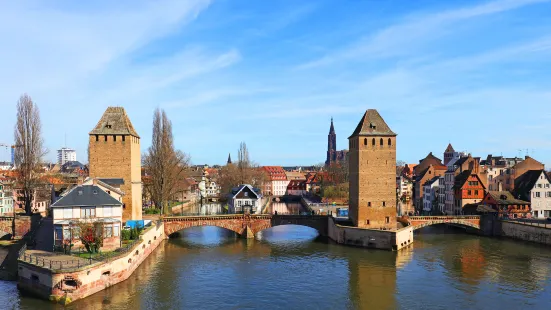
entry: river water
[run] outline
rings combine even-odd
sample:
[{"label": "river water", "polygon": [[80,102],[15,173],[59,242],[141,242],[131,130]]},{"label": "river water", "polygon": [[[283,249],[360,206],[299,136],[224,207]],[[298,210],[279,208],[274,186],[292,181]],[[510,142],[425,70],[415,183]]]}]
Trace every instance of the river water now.
[{"label": "river water", "polygon": [[[342,246],[316,238],[317,232],[310,228],[290,225],[271,228],[258,234],[259,240],[245,240],[237,238],[234,233],[217,227],[196,227],[183,230],[181,238],[165,241],[128,280],[87,298],[68,305],[69,309],[326,309],[551,309],[551,248],[508,240],[485,238],[466,234],[459,230],[442,226],[424,228],[416,235],[413,247],[397,252],[390,252]],[[62,309],[59,305],[21,295],[14,282],[0,282],[0,309]]]}]

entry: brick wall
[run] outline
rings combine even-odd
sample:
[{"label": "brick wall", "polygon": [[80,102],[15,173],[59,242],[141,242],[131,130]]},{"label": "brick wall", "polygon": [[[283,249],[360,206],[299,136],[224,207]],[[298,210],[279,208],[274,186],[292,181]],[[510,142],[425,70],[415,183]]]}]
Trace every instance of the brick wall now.
[{"label": "brick wall", "polygon": [[117,135],[116,142],[113,135],[99,135],[96,142],[96,135],[89,135],[89,149],[90,177],[109,178],[124,178],[124,183],[121,187],[125,194],[123,197],[123,202],[125,206],[123,210],[123,221],[142,219],[141,155],[140,152],[140,139],[129,135],[125,136],[125,141],[122,141],[122,136]]},{"label": "brick wall", "polygon": [[396,147],[396,137],[380,137],[378,136],[372,137],[357,136],[349,138],[350,146],[349,156],[350,202],[349,212],[354,224],[359,227],[374,228],[396,229],[396,196],[395,183]]},{"label": "brick wall", "polygon": [[0,217],[0,231],[5,234],[9,234],[16,239],[20,239],[28,233],[31,229],[31,218],[28,216],[17,216],[14,223],[14,217]]}]

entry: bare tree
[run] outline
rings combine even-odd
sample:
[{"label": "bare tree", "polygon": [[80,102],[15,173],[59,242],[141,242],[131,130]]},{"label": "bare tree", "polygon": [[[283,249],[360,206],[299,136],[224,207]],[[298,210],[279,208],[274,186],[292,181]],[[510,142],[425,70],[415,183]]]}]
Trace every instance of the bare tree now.
[{"label": "bare tree", "polygon": [[39,171],[41,167],[42,158],[47,152],[43,145],[43,141],[41,129],[41,122],[38,107],[27,94],[23,94],[17,103],[17,120],[14,131],[15,149],[14,159],[17,172],[17,186],[21,189],[26,213],[31,215],[31,208],[34,197],[35,191],[39,182]]},{"label": "bare tree", "polygon": [[166,113],[162,110],[156,109],[154,113],[152,143],[144,157],[143,163],[147,172],[150,177],[150,182],[148,188],[149,195],[154,205],[161,210],[161,214],[165,214],[170,200],[178,191],[178,182],[185,178],[189,165],[190,159],[188,155],[174,148],[171,121],[167,118]]},{"label": "bare tree", "polygon": [[235,186],[242,184],[249,184],[255,187],[261,188],[267,180],[267,176],[261,168],[257,164],[250,160],[248,150],[245,142],[241,142],[238,152],[238,160],[236,164],[229,164],[221,168],[218,174],[218,182],[222,189],[221,188],[222,193],[227,193]]}]

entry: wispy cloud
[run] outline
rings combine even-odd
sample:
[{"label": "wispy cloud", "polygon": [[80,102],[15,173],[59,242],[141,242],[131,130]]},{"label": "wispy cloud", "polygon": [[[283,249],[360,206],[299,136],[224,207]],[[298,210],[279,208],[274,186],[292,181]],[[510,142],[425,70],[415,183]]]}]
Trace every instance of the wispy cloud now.
[{"label": "wispy cloud", "polygon": [[429,41],[444,35],[453,33],[453,29],[449,29],[452,25],[471,19],[516,9],[525,6],[550,1],[548,0],[500,0],[471,7],[460,8],[442,12],[435,12],[423,15],[415,14],[404,19],[401,23],[395,24],[366,36],[351,44],[328,54],[318,59],[297,66],[298,69],[304,69],[313,68],[352,59],[377,57],[386,58],[401,55],[410,54],[419,47],[426,45]]}]

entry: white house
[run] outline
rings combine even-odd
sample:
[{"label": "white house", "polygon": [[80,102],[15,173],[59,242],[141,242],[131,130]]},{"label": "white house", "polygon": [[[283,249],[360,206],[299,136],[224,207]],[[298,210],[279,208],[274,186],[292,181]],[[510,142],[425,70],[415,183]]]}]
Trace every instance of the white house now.
[{"label": "white house", "polygon": [[529,170],[515,180],[515,187],[514,194],[515,198],[527,201],[530,201],[532,216],[536,218],[544,218],[551,217],[551,180],[544,170]]},{"label": "white house", "polygon": [[11,183],[4,181],[0,179],[0,215],[13,215],[14,210],[13,207],[14,202],[13,195],[13,191],[11,187]]},{"label": "white house", "polygon": [[93,184],[89,185],[79,185],[72,188],[51,206],[53,212],[54,238],[55,245],[59,247],[62,246],[65,240],[72,240],[76,247],[82,246],[78,239],[78,224],[82,222],[100,222],[103,224],[104,240],[102,249],[112,249],[120,246],[120,230],[122,226],[122,203],[120,198],[116,199],[101,187],[97,185],[97,181],[92,180]]},{"label": "white house", "polygon": [[436,211],[438,208],[438,204],[439,194],[438,190],[440,176],[436,176],[431,179],[425,182],[423,192],[424,190],[423,199],[423,212],[426,214],[430,214],[434,210]]},{"label": "white house", "polygon": [[235,188],[233,188],[231,193],[228,198],[228,213],[240,213],[245,212],[256,213],[261,211],[262,204],[262,197],[259,189],[254,188],[250,185],[246,184],[242,184]]}]

